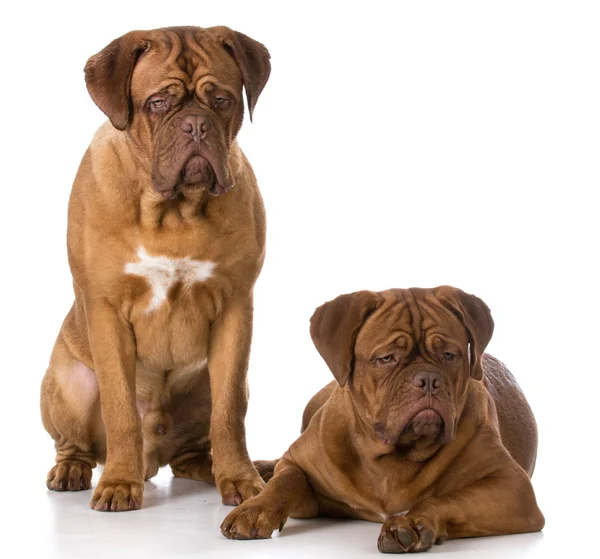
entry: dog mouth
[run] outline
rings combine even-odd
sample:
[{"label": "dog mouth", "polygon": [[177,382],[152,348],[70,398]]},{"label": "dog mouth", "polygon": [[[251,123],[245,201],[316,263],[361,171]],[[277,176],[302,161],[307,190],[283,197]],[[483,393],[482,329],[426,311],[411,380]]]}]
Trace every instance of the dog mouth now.
[{"label": "dog mouth", "polygon": [[378,434],[380,442],[387,445],[398,445],[411,444],[411,442],[421,438],[425,438],[433,441],[438,440],[443,444],[447,444],[454,440],[455,432],[455,423],[453,419],[452,414],[445,406],[439,405],[432,407],[430,402],[430,406],[419,406],[415,411],[414,407],[408,414],[404,415],[404,419],[395,431],[398,435],[384,434]]},{"label": "dog mouth", "polygon": [[184,164],[180,173],[180,184],[187,185],[201,184],[210,185],[209,190],[211,190],[215,187],[216,181],[214,170],[208,161],[203,157],[199,155],[192,155]]},{"label": "dog mouth", "polygon": [[227,161],[227,157],[219,153],[206,142],[190,142],[183,151],[188,154],[174,158],[165,165],[158,165],[154,170],[152,183],[154,190],[158,192],[163,199],[175,198],[180,190],[185,187],[198,188],[205,187],[211,195],[216,196],[227,193],[233,186],[233,182]]},{"label": "dog mouth", "polygon": [[399,438],[417,439],[422,437],[434,440],[438,440],[443,444],[447,444],[453,441],[455,436],[455,423],[451,411],[446,405],[430,400],[429,406],[418,409],[407,422],[401,432]]},{"label": "dog mouth", "polygon": [[419,437],[426,437],[435,438],[441,434],[445,423],[441,415],[435,410],[431,408],[427,408],[420,411],[411,419],[402,432]]},{"label": "dog mouth", "polygon": [[207,188],[211,194],[215,196],[227,193],[233,186],[233,182],[231,178],[225,170],[220,173],[211,163],[209,159],[200,155],[193,155],[184,165],[181,172],[182,183],[187,184],[202,184],[211,185]]}]

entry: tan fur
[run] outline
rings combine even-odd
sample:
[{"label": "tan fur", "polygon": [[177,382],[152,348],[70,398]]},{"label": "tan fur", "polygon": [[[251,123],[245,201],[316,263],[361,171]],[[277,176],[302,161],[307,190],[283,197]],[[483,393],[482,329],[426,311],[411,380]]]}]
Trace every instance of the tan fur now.
[{"label": "tan fur", "polygon": [[[253,287],[263,264],[265,248],[265,212],[253,171],[235,139],[243,115],[242,86],[254,88],[254,103],[268,76],[268,53],[262,45],[226,28],[175,28],[131,33],[114,42],[88,62],[85,75],[93,98],[111,119],[98,130],[81,163],[72,190],[69,207],[68,250],[76,299],[62,326],[41,389],[42,422],[56,442],[57,464],[48,475],[48,487],[57,490],[89,489],[92,469],[97,463],[107,462],[91,503],[97,510],[124,510],[141,507],[144,480],[154,476],[160,466],[170,464],[175,475],[216,483],[225,503],[236,504],[260,491],[263,483],[249,459],[245,443],[244,418],[247,406],[246,376],[252,331]],[[157,189],[153,171],[159,164],[168,170],[174,159],[161,159],[161,147],[180,140],[177,109],[163,116],[149,114],[146,100],[177,78],[178,95],[184,95],[180,111],[210,116],[213,136],[203,143],[213,142],[214,166],[220,164],[235,186],[225,194],[217,182],[173,185],[166,198]],[[210,278],[187,286],[179,282],[170,287],[167,299],[155,310],[147,310],[153,293],[146,277],[124,273],[127,263],[136,262],[140,246],[152,255],[212,262],[216,265]],[[221,112],[201,95],[209,95],[217,88],[229,93],[232,108]],[[253,51],[259,61],[239,61],[240,46]],[[130,99],[120,99],[130,80]],[[216,184],[217,197],[207,190]]]},{"label": "tan fur", "polygon": [[[519,533],[542,530],[544,522],[529,479],[536,459],[537,433],[534,417],[517,383],[501,362],[483,352],[491,337],[494,325],[488,307],[479,299],[454,288],[442,287],[430,290],[420,289],[361,292],[342,296],[318,308],[311,321],[312,340],[337,379],[314,396],[303,414],[303,433],[278,462],[261,462],[261,469],[276,468],[264,491],[229,514],[220,527],[225,536],[235,539],[265,538],[282,525],[288,516],[304,518],[322,515],[354,518],[384,523],[377,545],[381,552],[421,552],[449,538]],[[423,373],[436,376],[435,391],[427,393],[417,381]],[[424,424],[422,412],[438,419],[437,423]]]}]

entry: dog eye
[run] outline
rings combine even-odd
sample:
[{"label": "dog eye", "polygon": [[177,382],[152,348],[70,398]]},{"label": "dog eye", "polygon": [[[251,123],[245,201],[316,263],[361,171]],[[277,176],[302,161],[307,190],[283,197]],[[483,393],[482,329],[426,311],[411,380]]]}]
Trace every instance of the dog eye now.
[{"label": "dog eye", "polygon": [[153,111],[157,111],[161,110],[165,108],[166,103],[164,99],[160,97],[151,97],[148,101],[148,107]]},{"label": "dog eye", "polygon": [[218,97],[214,100],[213,105],[215,109],[226,109],[230,107],[231,101],[230,99],[222,97]]},{"label": "dog eye", "polygon": [[444,358],[448,361],[453,361],[455,357],[456,356],[452,353],[447,351],[444,354]]},{"label": "dog eye", "polygon": [[376,359],[375,361],[379,364],[388,364],[395,361],[395,358],[393,354],[390,354]]}]

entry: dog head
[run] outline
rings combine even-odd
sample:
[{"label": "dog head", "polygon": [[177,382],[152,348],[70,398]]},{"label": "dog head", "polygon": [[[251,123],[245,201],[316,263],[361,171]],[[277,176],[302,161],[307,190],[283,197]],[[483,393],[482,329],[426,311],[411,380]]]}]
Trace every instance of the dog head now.
[{"label": "dog head", "polygon": [[89,59],[85,67],[85,79],[90,96],[118,130],[125,131],[150,159],[152,170],[152,187],[165,198],[172,198],[178,189],[185,187],[205,187],[214,195],[226,193],[233,185],[228,159],[231,145],[239,131],[243,120],[242,87],[246,92],[248,107],[251,119],[256,102],[268,79],[270,72],[269,53],[263,45],[243,34],[224,27],[203,28],[179,27],[145,31],[133,31],[117,39]]},{"label": "dog head", "polygon": [[362,291],[340,296],[318,308],[311,319],[311,335],[317,349],[331,370],[339,385],[347,388],[361,418],[384,444],[400,446],[414,444],[418,439],[447,444],[452,441],[470,382],[483,379],[482,355],[493,334],[493,322],[489,309],[479,298],[452,287],[443,286],[433,289],[397,289],[381,292]]}]

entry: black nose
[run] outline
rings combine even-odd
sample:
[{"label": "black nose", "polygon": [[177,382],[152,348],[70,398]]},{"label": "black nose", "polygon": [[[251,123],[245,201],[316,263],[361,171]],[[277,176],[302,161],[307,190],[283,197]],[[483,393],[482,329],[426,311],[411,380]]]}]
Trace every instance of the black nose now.
[{"label": "black nose", "polygon": [[185,115],[180,122],[180,129],[185,133],[190,135],[194,140],[199,141],[205,138],[206,134],[212,127],[212,122],[207,115]]},{"label": "black nose", "polygon": [[442,385],[444,383],[440,374],[436,372],[421,371],[421,372],[416,373],[412,379],[412,384],[416,387],[420,388],[426,393],[435,394]]}]

